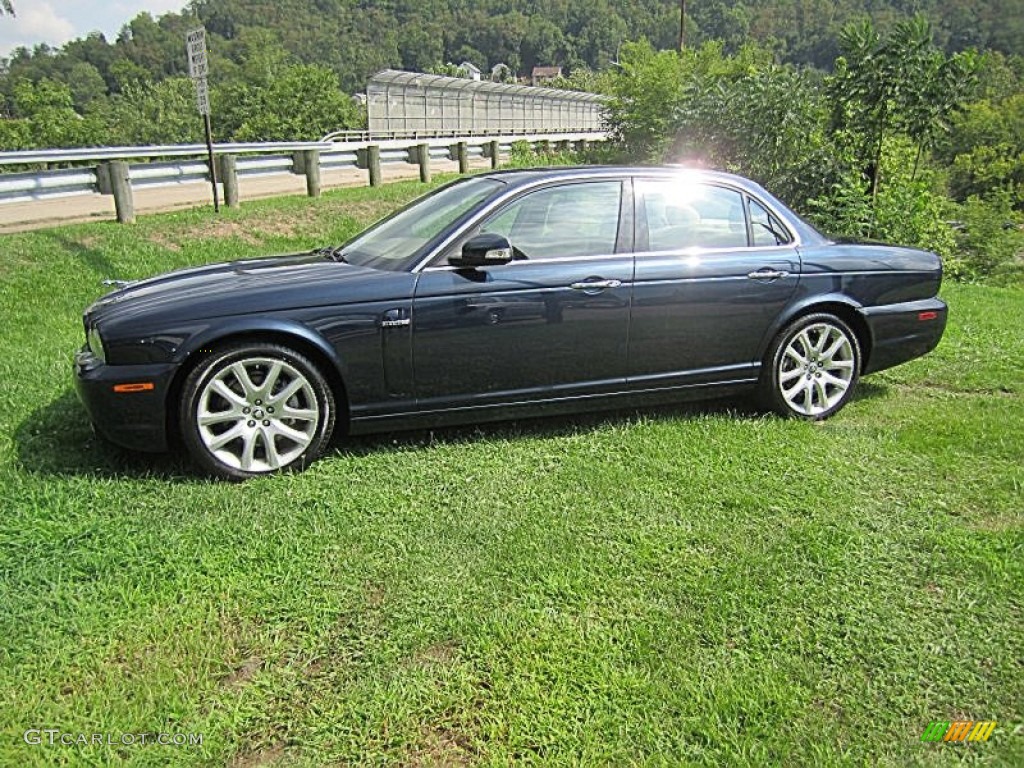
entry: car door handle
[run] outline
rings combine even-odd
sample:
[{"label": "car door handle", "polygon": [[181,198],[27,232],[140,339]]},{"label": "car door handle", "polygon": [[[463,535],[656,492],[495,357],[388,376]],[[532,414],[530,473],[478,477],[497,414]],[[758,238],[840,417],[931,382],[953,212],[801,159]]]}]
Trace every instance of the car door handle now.
[{"label": "car door handle", "polygon": [[790,273],[784,270],[775,270],[768,268],[762,268],[762,269],[751,272],[747,274],[747,278],[758,280],[765,280],[767,281],[779,279],[787,277]]},{"label": "car door handle", "polygon": [[575,282],[570,285],[571,289],[585,291],[596,291],[608,288],[617,288],[622,284],[621,280],[613,279],[600,279],[596,280],[590,280]]}]

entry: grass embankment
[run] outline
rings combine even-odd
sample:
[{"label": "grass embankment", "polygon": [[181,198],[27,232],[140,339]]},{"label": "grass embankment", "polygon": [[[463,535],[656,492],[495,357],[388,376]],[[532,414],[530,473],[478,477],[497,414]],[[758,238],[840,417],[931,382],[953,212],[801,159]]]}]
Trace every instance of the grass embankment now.
[{"label": "grass embankment", "polygon": [[[393,761],[402,764],[537,764],[880,765],[1024,765],[1024,428],[1024,292],[947,285],[952,323],[940,348],[927,358],[865,380],[855,403],[823,426],[762,417],[721,405],[353,440],[305,473],[232,485],[199,479],[178,459],[123,454],[94,440],[70,386],[70,355],[82,340],[80,313],[107,277],[136,278],[177,266],[336,242],[422,188],[406,184],[255,203],[217,218],[205,210],[147,217],[132,227],[92,224],[0,237],[0,476],[5,510],[0,522],[0,756],[1,764],[319,764]],[[22,736],[29,727],[88,733],[200,732],[202,747],[28,746]],[[997,719],[991,742],[967,747],[920,742],[929,720]]]}]

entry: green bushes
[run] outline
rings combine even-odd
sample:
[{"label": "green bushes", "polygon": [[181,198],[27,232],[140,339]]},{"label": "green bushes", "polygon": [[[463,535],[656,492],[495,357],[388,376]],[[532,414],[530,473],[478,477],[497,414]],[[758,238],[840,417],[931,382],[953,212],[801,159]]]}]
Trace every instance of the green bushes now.
[{"label": "green bushes", "polygon": [[1024,235],[1020,216],[1012,207],[1012,195],[1006,189],[993,191],[986,198],[970,196],[961,208],[962,227],[959,233],[958,244],[965,266],[969,269],[968,276],[974,278],[990,278],[995,282],[1003,284],[1017,283],[1024,284]]},{"label": "green bushes", "polygon": [[551,149],[545,150],[535,150],[529,142],[523,141],[518,141],[512,144],[510,159],[502,165],[507,168],[527,168],[547,166],[574,165],[581,162],[581,156],[576,151]]}]

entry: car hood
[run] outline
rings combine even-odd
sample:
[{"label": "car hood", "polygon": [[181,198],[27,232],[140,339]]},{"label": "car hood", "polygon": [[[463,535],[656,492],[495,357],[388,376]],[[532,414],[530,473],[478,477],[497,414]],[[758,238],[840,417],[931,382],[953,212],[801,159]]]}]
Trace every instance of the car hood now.
[{"label": "car hood", "polygon": [[[164,320],[190,318],[208,318],[255,312],[266,312],[380,298],[389,277],[393,280],[399,273],[381,271],[334,261],[316,251],[290,255],[235,261],[178,270],[127,284],[97,300],[85,313],[93,323],[157,318]],[[410,276],[401,272],[406,282]]]}]

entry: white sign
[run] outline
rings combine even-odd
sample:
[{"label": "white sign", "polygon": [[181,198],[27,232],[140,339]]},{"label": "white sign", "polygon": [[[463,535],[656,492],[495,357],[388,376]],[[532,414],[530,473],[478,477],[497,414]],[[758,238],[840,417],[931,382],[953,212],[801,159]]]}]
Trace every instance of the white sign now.
[{"label": "white sign", "polygon": [[195,79],[206,78],[208,74],[208,66],[206,48],[206,40],[205,29],[201,27],[188,32],[186,36],[189,71],[190,76]]},{"label": "white sign", "polygon": [[205,77],[202,78],[196,78],[194,81],[196,89],[196,101],[198,112],[203,115],[211,115],[207,82]]}]

